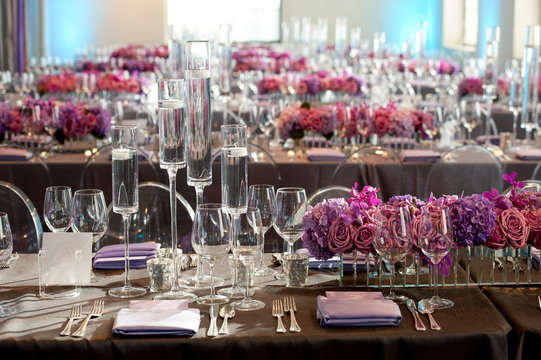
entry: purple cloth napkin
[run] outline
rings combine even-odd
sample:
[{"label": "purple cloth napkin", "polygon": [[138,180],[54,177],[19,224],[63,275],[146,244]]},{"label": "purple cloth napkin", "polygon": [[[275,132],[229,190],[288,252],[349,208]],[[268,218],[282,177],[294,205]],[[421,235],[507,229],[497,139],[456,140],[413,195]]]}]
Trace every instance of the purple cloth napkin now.
[{"label": "purple cloth napkin", "polygon": [[324,148],[314,148],[306,151],[307,156],[310,161],[340,161],[345,158],[345,154],[344,154],[338,150],[334,149]]},{"label": "purple cloth napkin", "polygon": [[410,161],[423,162],[435,162],[440,158],[440,154],[437,152],[429,150],[403,150],[400,154],[402,161],[406,162]]},{"label": "purple cloth napkin", "polygon": [[518,159],[523,160],[541,160],[541,149],[520,149],[522,150],[517,150],[515,151],[515,155]]},{"label": "purple cloth napkin", "polygon": [[117,315],[113,327],[113,334],[121,336],[192,336],[196,334],[200,325],[200,314],[199,309],[190,309],[186,300],[131,300],[129,308],[122,308]]},{"label": "purple cloth napkin", "polygon": [[24,149],[12,148],[1,148],[0,151],[0,161],[24,161],[29,159],[32,157],[32,153]]},{"label": "purple cloth napkin", "polygon": [[[501,145],[500,144],[500,139],[498,135],[490,135],[489,138],[489,142],[494,145],[497,146]],[[486,135],[476,136],[476,142],[479,144],[483,144],[485,143]]]},{"label": "purple cloth napkin", "polygon": [[317,296],[317,302],[318,314],[321,326],[396,326],[402,321],[402,316],[398,305],[392,301],[372,297],[338,296],[334,297]]},{"label": "purple cloth napkin", "polygon": [[[125,264],[124,253],[124,244],[117,244],[103,247],[96,252],[93,263],[93,267],[97,269],[124,269]],[[148,242],[150,243],[138,243],[130,244],[129,250],[130,254],[130,268],[134,269],[145,268],[147,260],[157,257],[157,250],[160,248],[161,244]]]}]

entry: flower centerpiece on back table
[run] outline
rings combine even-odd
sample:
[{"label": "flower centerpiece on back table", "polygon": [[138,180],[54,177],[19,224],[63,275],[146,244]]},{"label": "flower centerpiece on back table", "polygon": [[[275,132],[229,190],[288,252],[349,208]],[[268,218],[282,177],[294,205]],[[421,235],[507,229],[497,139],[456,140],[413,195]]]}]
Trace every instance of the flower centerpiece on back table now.
[{"label": "flower centerpiece on back table", "polygon": [[327,105],[317,108],[312,108],[310,104],[306,102],[299,105],[295,105],[287,107],[282,111],[277,121],[277,127],[279,135],[282,139],[292,138],[298,143],[304,136],[306,131],[314,132],[323,136],[328,139],[332,137],[334,129],[336,125],[336,116],[333,115],[333,109],[332,105]]}]

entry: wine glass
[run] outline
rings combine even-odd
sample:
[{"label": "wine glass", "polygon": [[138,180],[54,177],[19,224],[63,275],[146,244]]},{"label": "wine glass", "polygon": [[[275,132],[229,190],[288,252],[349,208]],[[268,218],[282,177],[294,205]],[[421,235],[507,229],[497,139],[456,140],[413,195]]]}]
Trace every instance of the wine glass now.
[{"label": "wine glass", "polygon": [[53,186],[46,189],[43,214],[46,223],[49,229],[53,232],[65,232],[71,227],[71,211],[72,195],[71,188],[66,186]]},{"label": "wine glass", "polygon": [[[0,212],[0,265],[5,263],[10,257],[12,253],[13,249],[13,241],[7,213]],[[6,317],[14,313],[15,309],[10,306],[0,305],[0,317]]]},{"label": "wine glass", "polygon": [[231,247],[230,240],[230,223],[228,215],[223,210],[221,204],[216,204],[208,203],[199,205],[196,210],[193,226],[191,239],[192,245],[197,254],[204,260],[209,263],[211,280],[210,291],[210,295],[203,296],[198,298],[197,303],[205,305],[221,304],[229,302],[229,297],[222,295],[215,294],[214,277],[214,267],[217,261],[228,253]]},{"label": "wine glass", "polygon": [[480,102],[478,98],[465,98],[460,101],[460,118],[463,125],[467,131],[467,138],[468,142],[471,142],[471,135],[473,130],[482,122]]},{"label": "wine glass", "polygon": [[106,231],[108,226],[107,206],[105,200],[102,190],[94,189],[85,189],[81,190],[77,190],[73,196],[71,216],[72,214],[72,228],[74,232],[87,232],[92,233],[93,240],[93,244],[96,244]]},{"label": "wine glass", "polygon": [[239,110],[239,116],[242,120],[246,126],[247,138],[250,139],[258,127],[259,125],[259,110],[257,104],[247,101],[240,105]]},{"label": "wine glass", "polygon": [[430,258],[433,266],[433,274],[434,294],[432,298],[428,299],[432,304],[435,309],[443,309],[452,307],[454,305],[453,301],[442,298],[438,296],[438,268],[437,266],[448,253],[453,245],[453,235],[450,217],[448,209],[433,205],[428,205],[423,208],[419,218],[418,235],[419,238],[418,243],[423,253]]},{"label": "wine glass", "polygon": [[129,240],[130,218],[133,214],[137,213],[139,208],[138,177],[138,160],[136,136],[136,126],[112,126],[112,182],[113,204],[113,212],[122,215],[123,221],[124,236],[125,280],[123,286],[113,288],[108,291],[109,296],[124,298],[130,298],[140,296],[146,293],[146,288],[132,286],[130,282]]},{"label": "wine glass", "polygon": [[407,206],[399,207],[393,207],[387,205],[373,215],[376,224],[377,230],[373,240],[374,247],[380,256],[387,261],[390,267],[390,293],[384,298],[400,303],[404,303],[408,297],[394,294],[394,286],[395,264],[400,261],[402,261],[409,251],[412,246],[411,223],[409,211]]},{"label": "wine glass", "polygon": [[302,220],[307,210],[306,194],[304,188],[292,187],[286,187],[284,188],[279,188],[276,194],[276,205],[274,209],[275,221],[273,225],[278,235],[284,239],[288,244],[288,253],[293,255],[293,244],[299,239],[303,232],[303,227]]},{"label": "wine glass", "polygon": [[264,249],[265,234],[272,226],[275,220],[275,191],[273,185],[265,184],[257,184],[249,186],[248,205],[250,207],[258,208],[260,212],[263,236],[263,250],[258,262],[256,259],[255,275],[258,276],[274,275],[276,271],[268,267],[264,266],[264,261],[263,257]]},{"label": "wine glass", "polygon": [[159,82],[158,104],[159,108],[159,132],[160,154],[160,167],[166,169],[168,174],[170,189],[171,232],[173,275],[171,291],[158,295],[154,298],[159,300],[168,299],[186,299],[192,301],[196,299],[196,295],[180,290],[177,267],[178,267],[177,255],[177,215],[176,206],[177,202],[176,195],[176,178],[178,169],[186,167],[186,135],[184,111],[185,107],[184,90],[184,81],[180,79],[164,79]]},{"label": "wine glass", "polygon": [[265,303],[250,298],[250,281],[254,271],[254,257],[262,252],[263,244],[263,227],[259,209],[251,207],[249,207],[245,213],[239,215],[235,223],[232,223],[233,230],[232,234],[236,235],[231,240],[231,245],[234,256],[244,265],[245,273],[244,278],[246,282],[244,289],[245,291],[243,299],[231,304],[237,309],[243,311],[251,311],[261,309],[265,307]]}]

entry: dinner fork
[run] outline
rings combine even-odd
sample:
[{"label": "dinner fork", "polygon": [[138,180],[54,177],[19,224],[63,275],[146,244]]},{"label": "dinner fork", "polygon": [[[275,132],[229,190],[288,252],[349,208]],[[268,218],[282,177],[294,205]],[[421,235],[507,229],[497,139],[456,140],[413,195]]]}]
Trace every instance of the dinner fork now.
[{"label": "dinner fork", "polygon": [[98,317],[102,315],[103,314],[104,302],[103,300],[95,300],[92,307],[90,312],[83,321],[79,328],[72,334],[72,336],[77,337],[83,337],[89,320],[93,317]]},{"label": "dinner fork", "polygon": [[301,329],[296,320],[295,312],[296,310],[296,306],[294,298],[292,296],[286,297],[288,296],[284,297],[284,309],[287,313],[289,311],[291,319],[290,328],[290,332],[299,332],[302,330]]},{"label": "dinner fork", "polygon": [[273,300],[272,315],[277,318],[277,325],[276,332],[279,333],[284,333],[287,331],[286,330],[281,319],[281,317],[285,315],[284,314],[283,305],[281,300]]},{"label": "dinner fork", "polygon": [[81,304],[76,304],[72,306],[71,311],[68,317],[68,321],[62,329],[60,333],[60,336],[69,336],[71,332],[71,327],[74,319],[77,319],[81,317],[81,308],[82,308]]}]

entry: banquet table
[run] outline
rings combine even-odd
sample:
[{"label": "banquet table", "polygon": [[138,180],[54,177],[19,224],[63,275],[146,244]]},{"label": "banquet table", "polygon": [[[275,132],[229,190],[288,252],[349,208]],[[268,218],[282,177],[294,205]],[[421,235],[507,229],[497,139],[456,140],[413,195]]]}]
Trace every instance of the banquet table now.
[{"label": "banquet table", "polygon": [[[228,359],[251,358],[271,359],[282,358],[321,359],[353,357],[392,359],[501,359],[514,358],[508,351],[508,339],[512,330],[512,326],[478,287],[446,288],[441,291],[442,296],[452,299],[456,303],[453,308],[436,312],[435,316],[443,331],[415,332],[412,316],[403,304],[399,306],[404,320],[396,327],[348,327],[322,328],[316,316],[316,297],[330,290],[341,291],[358,291],[367,289],[352,287],[337,287],[336,274],[311,270],[306,288],[286,288],[282,281],[266,278],[257,279],[255,298],[265,302],[265,309],[253,312],[238,312],[230,321],[230,334],[209,338],[205,336],[208,326],[208,307],[191,304],[201,309],[202,318],[199,332],[192,338],[158,337],[140,337],[124,338],[111,335],[116,312],[128,305],[128,300],[109,298],[105,291],[123,279],[120,271],[105,272],[107,276],[91,286],[84,287],[79,298],[43,300],[37,297],[37,266],[36,255],[23,255],[10,268],[0,270],[0,301],[4,304],[15,306],[17,313],[7,318],[0,319],[0,350],[3,357],[8,359],[21,357],[65,359],[76,357],[81,359],[158,358],[224,358]],[[65,321],[72,304],[82,303],[86,312],[95,298],[106,301],[103,316],[90,321],[84,338],[59,337],[58,333]],[[275,332],[276,321],[271,315],[271,301],[292,294],[297,302],[297,318],[303,332],[279,334]],[[399,291],[416,300],[432,295],[429,288],[407,288]],[[133,270],[132,275],[136,284],[148,286],[146,270]],[[289,316],[284,316],[285,326],[289,326]],[[182,273],[188,276],[194,273],[193,269]],[[143,299],[151,299],[153,294],[146,294]],[[428,319],[422,315],[424,323],[428,326]],[[207,289],[197,293],[207,293]]]}]

